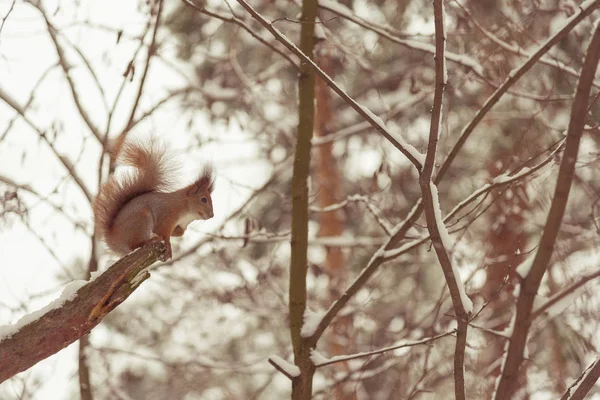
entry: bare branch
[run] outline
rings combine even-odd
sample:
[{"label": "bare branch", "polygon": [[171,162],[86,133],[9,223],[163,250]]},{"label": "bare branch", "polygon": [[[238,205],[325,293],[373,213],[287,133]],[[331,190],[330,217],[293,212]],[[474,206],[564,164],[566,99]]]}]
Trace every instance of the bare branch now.
[{"label": "bare branch", "polygon": [[133,124],[135,115],[142,95],[152,58],[157,53],[157,45],[156,41],[158,29],[160,25],[163,6],[163,0],[158,0],[158,9],[155,23],[150,45],[149,44],[146,61],[135,99],[131,109],[128,121],[124,129],[121,133],[122,139],[123,141],[130,130]]},{"label": "bare branch", "polygon": [[436,188],[432,181],[438,142],[441,128],[443,96],[447,78],[447,73],[445,59],[445,15],[443,0],[434,0],[433,6],[434,10],[435,38],[436,45],[435,68],[436,72],[435,89],[430,129],[426,159],[419,179],[427,225],[433,246],[442,269],[451,297],[457,323],[457,330],[454,359],[454,373],[455,399],[465,399],[464,362],[468,325],[468,314],[472,308],[472,304],[465,294],[462,282],[457,270],[452,264],[452,260],[449,253],[451,244],[449,240],[449,236],[441,216],[440,204]]},{"label": "bare branch", "polygon": [[[315,345],[303,333],[304,316],[307,308],[308,248],[309,198],[308,185],[310,174],[311,148],[311,141],[315,125],[315,72],[305,63],[301,63],[298,79],[298,126],[294,160],[291,192],[292,198],[291,237],[290,245],[291,251],[289,281],[289,327],[295,363],[299,369],[300,374],[292,379],[292,400],[309,400],[312,396],[313,376],[315,368],[309,357]],[[300,52],[307,55],[307,59],[313,62],[316,39],[314,26],[318,7],[318,0],[303,0],[301,17]]]},{"label": "bare branch", "polygon": [[0,24],[0,36],[1,34],[5,24],[13,10],[16,2],[16,0],[12,0],[11,4],[5,16],[1,17],[0,18],[2,20]]}]

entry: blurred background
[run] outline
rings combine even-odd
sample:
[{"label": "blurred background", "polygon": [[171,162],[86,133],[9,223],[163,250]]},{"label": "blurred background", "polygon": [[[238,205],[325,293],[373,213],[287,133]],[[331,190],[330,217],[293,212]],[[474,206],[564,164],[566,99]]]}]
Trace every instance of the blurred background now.
[{"label": "blurred background", "polygon": [[[291,383],[266,361],[271,354],[291,360],[288,308],[292,166],[298,123],[298,59],[268,33],[236,1],[190,0],[196,7],[181,1],[51,0],[0,0],[0,325],[7,325],[53,301],[69,281],[87,278],[96,267],[102,270],[116,260],[93,237],[91,201],[108,174],[106,140],[124,133],[140,138],[152,134],[167,142],[182,166],[181,183],[188,183],[205,161],[215,165],[214,219],[191,224],[184,237],[173,239],[173,261],[153,267],[152,277],[84,339],[0,385],[0,399],[287,399]],[[455,243],[450,252],[478,313],[470,328],[466,356],[467,398],[489,399],[497,377],[515,303],[516,267],[535,251],[552,198],[561,152],[555,152],[568,126],[574,92],[592,31],[600,16],[597,10],[581,22],[509,90],[477,126],[438,185],[443,215],[499,175],[518,173],[542,163],[542,167],[510,184],[488,190],[446,222]],[[325,311],[346,289],[421,197],[418,173],[407,159],[321,81],[317,80],[310,188],[308,303],[312,310]],[[432,6],[430,0],[320,1],[315,62],[351,96],[382,119],[388,128],[425,153],[435,83]],[[598,276],[600,232],[599,78],[595,83],[570,200],[552,260],[539,293],[540,301],[562,293],[560,300],[540,314],[533,323],[516,399],[557,399],[598,354],[600,313]],[[463,130],[499,86],[583,4],[577,0],[447,0],[447,79],[438,161],[441,165]],[[456,325],[441,268],[427,240],[383,264],[343,310],[316,347],[324,357],[368,351],[444,333]],[[320,368],[315,376],[314,399],[446,399],[453,389],[452,362],[455,339],[450,335],[423,346],[410,347]],[[301,1],[256,0],[249,3],[292,41],[299,44]],[[399,245],[421,238],[427,231],[422,217]],[[597,385],[591,398],[600,398]]]}]

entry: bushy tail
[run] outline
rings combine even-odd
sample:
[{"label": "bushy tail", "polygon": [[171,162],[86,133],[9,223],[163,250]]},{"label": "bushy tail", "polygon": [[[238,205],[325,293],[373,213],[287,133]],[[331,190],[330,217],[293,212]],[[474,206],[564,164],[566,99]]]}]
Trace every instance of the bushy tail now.
[{"label": "bushy tail", "polygon": [[93,206],[95,220],[96,234],[101,238],[107,238],[115,219],[122,208],[134,198],[148,192],[155,191],[166,191],[172,189],[175,169],[164,147],[153,138],[144,143],[139,140],[128,139],[121,147],[119,153],[118,164],[134,167],[135,171],[128,171],[117,178],[114,174],[102,185],[98,194],[94,201]]}]

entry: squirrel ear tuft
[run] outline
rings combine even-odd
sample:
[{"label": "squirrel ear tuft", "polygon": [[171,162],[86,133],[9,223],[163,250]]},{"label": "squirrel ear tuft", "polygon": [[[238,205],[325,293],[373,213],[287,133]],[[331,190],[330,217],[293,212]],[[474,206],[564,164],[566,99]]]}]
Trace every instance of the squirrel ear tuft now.
[{"label": "squirrel ear tuft", "polygon": [[212,166],[208,165],[203,168],[200,176],[197,180],[194,185],[198,191],[207,191],[211,194],[214,189],[214,180],[215,182],[214,174]]}]

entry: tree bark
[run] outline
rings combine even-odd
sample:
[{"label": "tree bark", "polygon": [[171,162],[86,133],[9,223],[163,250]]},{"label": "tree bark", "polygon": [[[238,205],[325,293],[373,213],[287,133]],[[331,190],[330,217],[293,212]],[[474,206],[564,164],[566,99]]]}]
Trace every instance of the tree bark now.
[{"label": "tree bark", "polygon": [[[300,369],[300,375],[292,379],[292,400],[310,399],[312,395],[312,382],[315,368],[310,358],[313,345],[301,334],[307,302],[306,280],[308,269],[307,258],[308,236],[308,184],[310,173],[311,142],[313,134],[314,122],[315,73],[313,69],[306,63],[302,63],[298,81],[299,97],[298,113],[299,119],[292,182],[292,199],[291,248],[289,298],[290,330],[294,354],[295,363]],[[317,0],[304,0],[302,6],[300,50],[312,59],[315,41],[314,28],[317,9]]]}]

